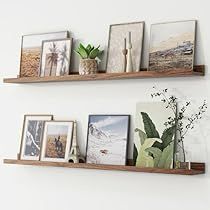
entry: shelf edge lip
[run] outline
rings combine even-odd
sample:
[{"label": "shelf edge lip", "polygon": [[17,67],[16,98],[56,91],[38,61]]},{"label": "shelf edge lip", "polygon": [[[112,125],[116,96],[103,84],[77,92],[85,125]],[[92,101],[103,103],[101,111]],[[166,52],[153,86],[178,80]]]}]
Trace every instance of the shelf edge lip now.
[{"label": "shelf edge lip", "polygon": [[196,76],[204,76],[205,74],[205,65],[197,65],[191,70],[182,69],[176,70],[168,70],[146,71],[139,71],[135,72],[107,73],[99,73],[91,75],[81,75],[75,74],[63,76],[43,77],[25,77],[19,78],[21,77],[13,78],[4,78],[3,81],[5,83],[26,84],[24,83],[37,83],[58,82],[66,82],[87,81],[108,80],[134,79],[138,79],[155,78],[177,77]]},{"label": "shelf edge lip", "polygon": [[133,172],[152,173],[170,174],[181,175],[194,175],[205,174],[205,163],[194,163],[197,164],[202,165],[202,170],[196,169],[186,170],[188,169],[167,169],[147,168],[137,168],[134,166],[127,166],[107,165],[101,165],[91,164],[81,163],[77,164],[62,162],[55,162],[37,161],[23,160],[9,159],[5,159],[3,160],[4,164],[11,164],[35,166],[54,167],[73,168],[87,169],[104,170],[120,171]]}]

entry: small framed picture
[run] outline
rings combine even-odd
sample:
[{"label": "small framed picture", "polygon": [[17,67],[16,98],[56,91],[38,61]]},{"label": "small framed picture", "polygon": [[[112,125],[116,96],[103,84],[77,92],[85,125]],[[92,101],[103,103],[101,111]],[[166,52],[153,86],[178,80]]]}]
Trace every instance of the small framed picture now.
[{"label": "small framed picture", "polygon": [[68,162],[68,158],[70,150],[72,138],[73,136],[73,126],[74,122],[72,121],[46,121],[45,123],[43,135],[42,147],[41,152],[41,156],[40,160],[42,161],[63,162]]},{"label": "small framed picture", "polygon": [[41,62],[40,69],[40,75],[41,77],[48,76],[60,76],[67,75],[69,74],[70,62],[71,52],[72,42],[72,38],[67,38],[69,39],[63,39],[53,40],[43,41],[42,48]]},{"label": "small framed picture", "polygon": [[129,135],[129,131],[130,115],[90,115],[89,118],[88,128],[87,143],[87,152],[86,163],[98,164],[119,165],[126,165],[127,155],[127,148]]},{"label": "small framed picture", "polygon": [[150,37],[149,58],[148,70],[154,71],[159,70],[178,70],[180,69],[193,70],[194,58],[195,41],[196,27],[196,20],[187,20],[189,21],[184,21],[170,22],[154,24],[151,25]]},{"label": "small framed picture", "polygon": [[36,34],[24,35],[22,36],[21,51],[20,70],[19,74],[20,76],[21,77],[37,77],[39,76],[40,68],[40,61],[42,46],[42,41],[45,40],[50,40],[68,38],[69,36],[69,32],[67,31],[62,31],[58,32],[46,33]]},{"label": "small framed picture", "polygon": [[42,141],[42,137],[44,126],[44,122],[47,121],[51,120],[53,119],[53,115],[26,115],[25,114],[24,119],[22,134],[20,150],[20,159],[25,160],[39,160],[40,156],[40,151]]}]

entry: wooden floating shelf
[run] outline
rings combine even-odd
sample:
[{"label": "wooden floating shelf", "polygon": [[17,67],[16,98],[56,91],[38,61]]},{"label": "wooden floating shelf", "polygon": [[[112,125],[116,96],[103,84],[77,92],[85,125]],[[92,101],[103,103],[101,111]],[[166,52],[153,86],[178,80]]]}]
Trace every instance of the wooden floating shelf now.
[{"label": "wooden floating shelf", "polygon": [[106,80],[114,80],[129,79],[154,78],[175,77],[197,76],[204,76],[205,72],[205,66],[203,65],[197,65],[199,66],[194,66],[194,67],[193,71],[184,69],[177,69],[153,71],[146,71],[145,69],[141,69],[143,70],[138,72],[120,73],[100,73],[89,75],[81,75],[75,74],[64,76],[39,77],[27,77],[11,78],[7,78],[3,79],[4,83],[18,83],[16,84],[25,83],[34,83],[53,82],[57,82],[78,81],[85,81]]},{"label": "wooden floating shelf", "polygon": [[127,171],[134,172],[139,172],[156,173],[169,174],[188,175],[193,175],[204,174],[205,172],[205,164],[203,163],[191,163],[191,168],[190,170],[186,169],[169,169],[149,168],[140,168],[133,166],[127,166],[107,165],[101,165],[91,164],[81,163],[75,164],[71,163],[51,162],[41,161],[21,160],[8,159],[4,159],[4,163],[7,164],[27,165],[36,166],[46,166],[55,167],[74,168],[88,169],[107,170]]}]

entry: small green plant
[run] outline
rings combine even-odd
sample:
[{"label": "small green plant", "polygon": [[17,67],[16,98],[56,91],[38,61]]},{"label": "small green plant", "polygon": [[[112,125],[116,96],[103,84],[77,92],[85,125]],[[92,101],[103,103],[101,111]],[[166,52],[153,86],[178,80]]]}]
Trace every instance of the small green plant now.
[{"label": "small green plant", "polygon": [[89,44],[88,43],[87,47],[83,47],[85,46],[80,43],[78,47],[75,51],[82,59],[94,59],[98,58],[99,60],[99,58],[103,52],[103,50],[99,50],[100,46],[99,44],[99,46],[95,48],[95,47]]}]

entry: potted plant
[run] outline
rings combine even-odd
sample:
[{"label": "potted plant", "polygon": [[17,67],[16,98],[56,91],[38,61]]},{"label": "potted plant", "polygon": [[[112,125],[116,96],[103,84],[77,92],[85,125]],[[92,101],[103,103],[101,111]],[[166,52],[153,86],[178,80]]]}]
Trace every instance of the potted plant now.
[{"label": "potted plant", "polygon": [[100,60],[99,58],[103,51],[99,50],[99,46],[95,48],[95,47],[89,44],[85,47],[80,43],[78,47],[75,51],[80,57],[79,72],[80,75],[93,74],[97,73],[98,67],[98,62],[96,61]]}]

